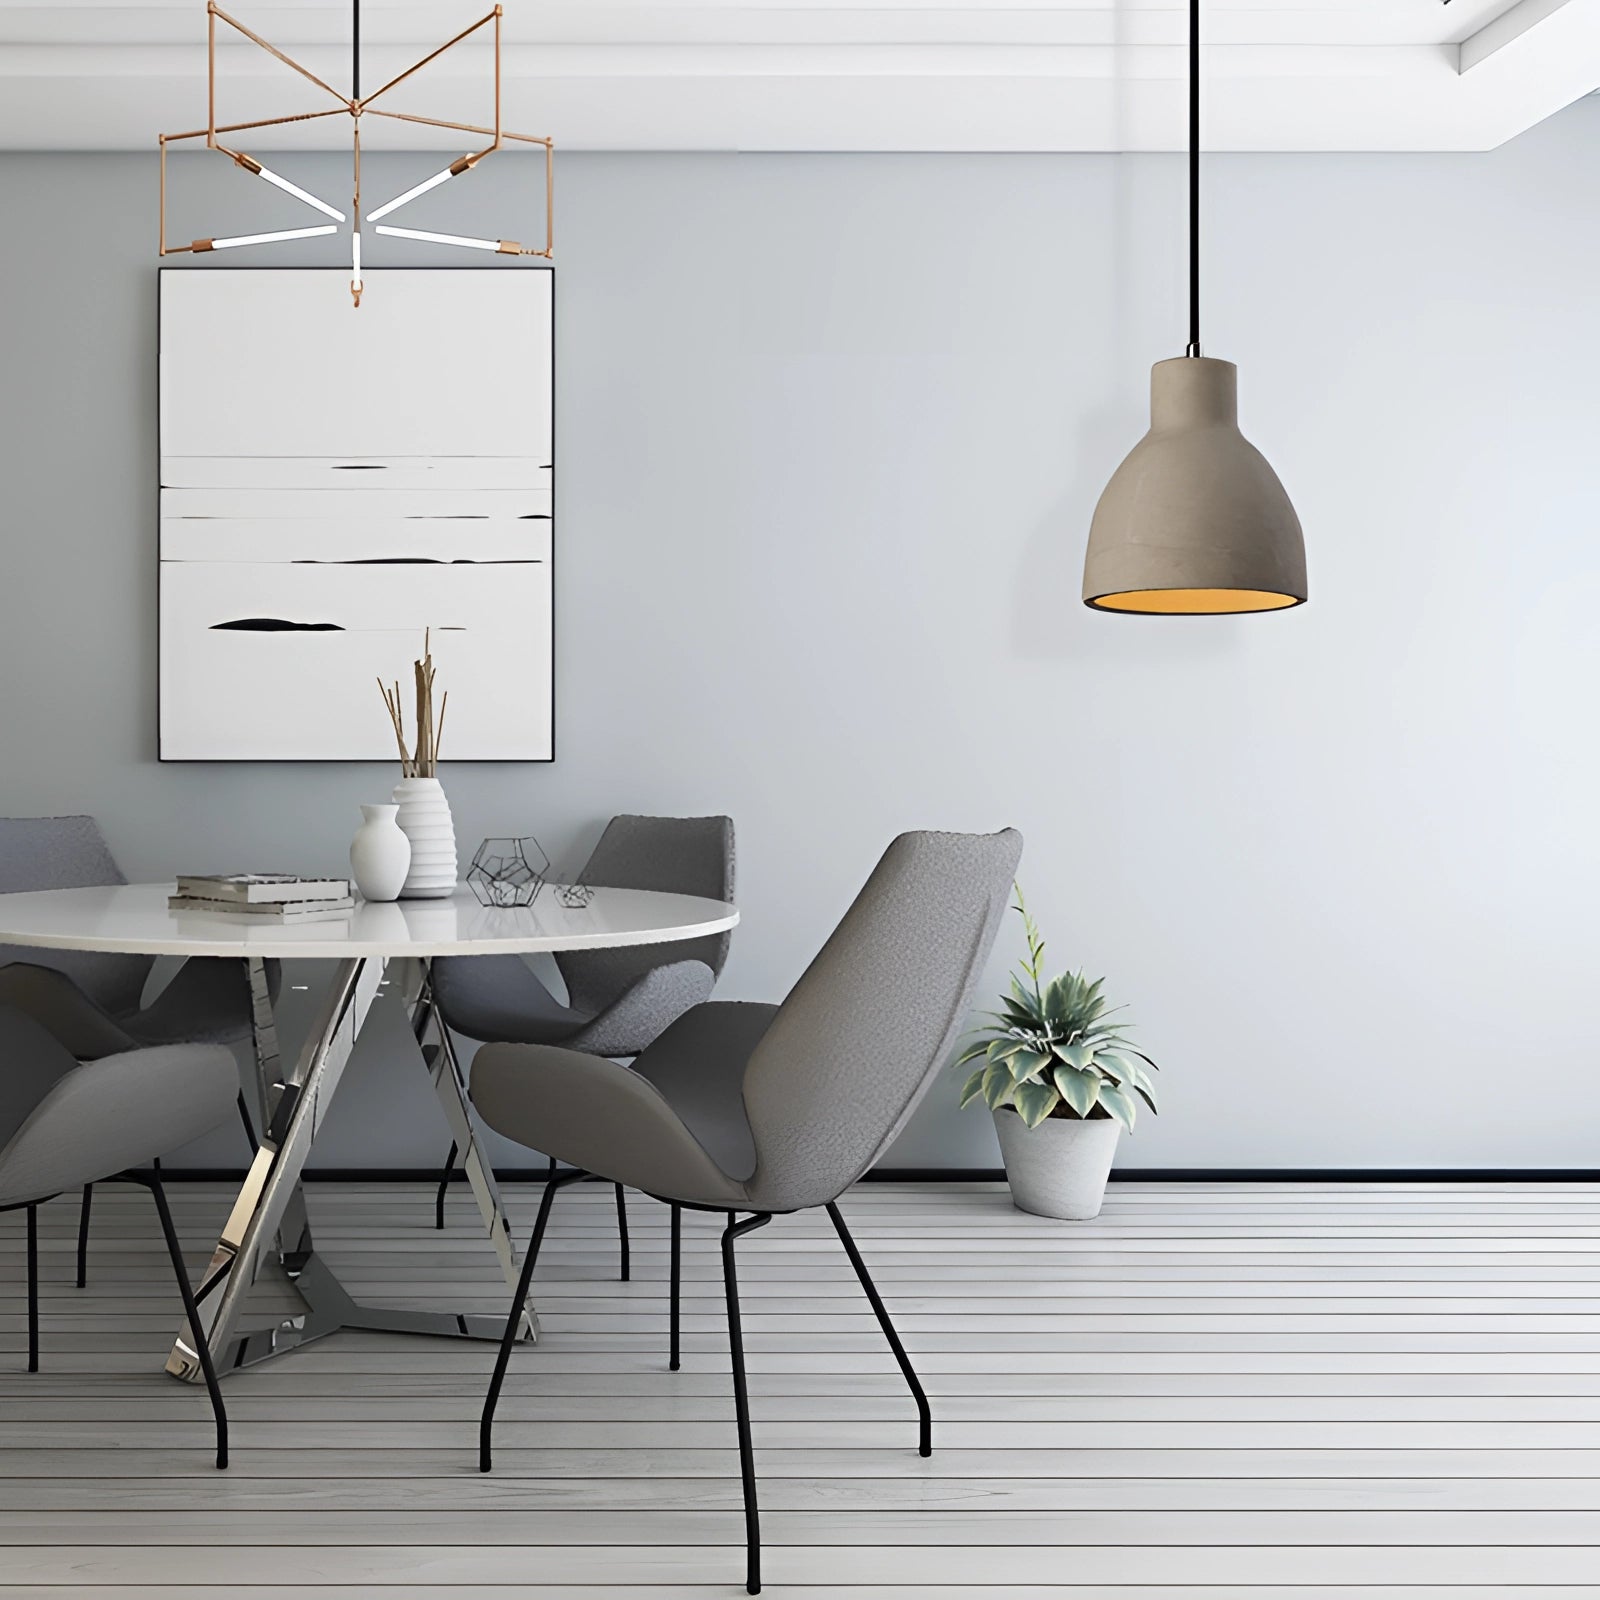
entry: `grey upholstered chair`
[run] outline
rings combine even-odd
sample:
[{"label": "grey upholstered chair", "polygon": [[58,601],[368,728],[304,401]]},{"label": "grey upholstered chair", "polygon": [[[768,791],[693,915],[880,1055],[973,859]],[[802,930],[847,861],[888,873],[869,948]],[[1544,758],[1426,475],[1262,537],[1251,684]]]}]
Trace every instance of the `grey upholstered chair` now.
[{"label": "grey upholstered chair", "polygon": [[472,1079],[472,1099],[487,1125],[574,1168],[546,1184],[480,1423],[480,1470],[490,1470],[493,1417],[557,1186],[590,1174],[644,1190],[671,1207],[670,1367],[677,1369],[681,1207],[725,1215],[721,1244],[746,1518],[748,1590],[760,1588],[759,1524],[734,1256],[735,1240],[783,1213],[825,1206],[919,1407],[921,1454],[931,1454],[931,1418],[925,1395],[835,1203],[892,1142],[948,1058],[995,937],[1021,852],[1021,835],[1010,829],[990,836],[910,833],[894,840],[839,926],[781,1006],[703,1003],[679,1019],[629,1067],[557,1047],[490,1045],[479,1052]]},{"label": "grey upholstered chair", "polygon": [[232,1055],[221,1046],[187,1045],[153,1047],[80,1064],[48,1030],[20,1010],[0,1004],[0,1211],[26,1209],[29,1372],[39,1369],[37,1207],[60,1192],[117,1177],[143,1184],[152,1192],[213,1409],[217,1433],[217,1467],[228,1465],[227,1419],[208,1345],[155,1162],[160,1156],[205,1133],[232,1114],[238,1072]]},{"label": "grey upholstered chair", "polygon": [[[728,956],[730,933],[668,945],[560,953],[554,958],[568,991],[568,1004],[560,1003],[519,956],[440,958],[431,964],[434,997],[444,1024],[479,1043],[551,1044],[603,1057],[637,1056],[683,1013],[709,998]],[[733,900],[735,873],[734,826],[727,816],[683,818],[619,815],[610,821],[578,878],[584,885],[674,892],[725,901]],[[443,1228],[444,1202],[457,1151],[452,1144],[436,1198],[436,1227]],[[622,1279],[629,1277],[626,1213],[621,1184],[616,1187],[622,1247]]]},{"label": "grey upholstered chair", "polygon": [[[0,1004],[9,1004],[35,1018],[76,1058],[88,1060],[164,1044],[234,1044],[250,1037],[251,997],[242,963],[219,959],[190,959],[147,1008],[141,999],[155,961],[153,957],[0,946]],[[121,885],[126,882],[93,817],[0,818],[0,892]],[[92,1186],[85,1185],[80,1218],[78,1284],[84,1287]],[[236,1103],[253,1155],[258,1143],[236,1075]],[[276,964],[269,973],[276,985]]]}]

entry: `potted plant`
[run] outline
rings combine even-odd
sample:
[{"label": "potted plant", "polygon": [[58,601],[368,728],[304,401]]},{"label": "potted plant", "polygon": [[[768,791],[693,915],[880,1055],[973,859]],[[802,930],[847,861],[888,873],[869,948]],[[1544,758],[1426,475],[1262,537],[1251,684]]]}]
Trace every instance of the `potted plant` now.
[{"label": "potted plant", "polygon": [[1156,1064],[1127,1042],[1127,1024],[1115,1021],[1102,994],[1103,979],[1090,982],[1081,973],[1042,978],[1043,941],[1018,888],[1015,909],[1022,915],[1029,952],[990,1023],[979,1030],[958,1064],[981,1061],[965,1082],[960,1100],[963,1107],[981,1099],[992,1111],[1015,1205],[1034,1214],[1083,1220],[1099,1214],[1120,1131],[1132,1132],[1141,1103],[1153,1113],[1158,1109],[1151,1074]]}]

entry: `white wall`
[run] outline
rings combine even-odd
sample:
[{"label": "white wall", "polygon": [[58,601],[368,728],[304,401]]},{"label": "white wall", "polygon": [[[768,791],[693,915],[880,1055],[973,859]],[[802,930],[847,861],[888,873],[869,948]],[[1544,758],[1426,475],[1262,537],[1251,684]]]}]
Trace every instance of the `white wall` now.
[{"label": "white wall", "polygon": [[[562,864],[576,864],[611,810],[730,811],[739,823],[741,927],[723,992],[776,998],[818,944],[892,832],[913,825],[1024,830],[1024,880],[1057,960],[1104,973],[1164,1068],[1165,1112],[1124,1149],[1124,1165],[1600,1165],[1600,1092],[1593,996],[1600,561],[1596,484],[1600,106],[1591,100],[1487,157],[1223,157],[1208,162],[1206,346],[1240,363],[1244,425],[1288,485],[1306,526],[1314,600],[1283,617],[1160,621],[1089,615],[1077,601],[1083,541],[1098,489],[1143,428],[1147,366],[1183,348],[1182,162],[1160,157],[567,157],[558,182],[558,759],[552,767],[454,767],[446,775],[464,836],[533,829]],[[361,801],[389,785],[383,768],[155,764],[155,170],[142,157],[0,156],[4,359],[1,810],[96,812],[133,876],[224,866],[337,867]],[[325,1162],[423,1162],[445,1138],[394,1037],[364,1052],[323,1146]],[[952,1089],[933,1098],[896,1151],[899,1164],[993,1164],[993,1130],[952,1108]],[[222,163],[178,176],[210,188],[179,236],[299,213]],[[488,168],[433,199],[433,226],[479,226],[517,194]],[[418,163],[371,162],[371,194]],[[324,156],[288,163],[292,177],[344,171]],[[991,977],[1017,954],[1014,920]],[[237,1157],[226,1132],[202,1154]]]}]

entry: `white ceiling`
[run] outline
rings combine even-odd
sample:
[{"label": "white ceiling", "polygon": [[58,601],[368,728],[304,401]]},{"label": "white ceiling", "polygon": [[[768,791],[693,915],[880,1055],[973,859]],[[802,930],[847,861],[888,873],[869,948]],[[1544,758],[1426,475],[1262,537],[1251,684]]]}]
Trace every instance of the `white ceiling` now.
[{"label": "white ceiling", "polygon": [[[504,0],[506,124],[573,149],[928,150],[1172,150],[1184,143],[1186,9],[1181,0],[1025,0],[941,5],[934,0],[731,0],[700,4],[669,0]],[[1477,150],[1497,146],[1600,84],[1600,0],[1209,0],[1205,21],[1205,145],[1215,150]],[[49,4],[0,5],[0,149],[153,149],[156,133],[204,126],[206,9],[202,0],[52,0]],[[223,0],[224,8],[340,89],[350,83],[349,7],[341,1]],[[490,0],[439,0],[435,5],[363,0],[363,87],[368,91],[489,9]],[[225,26],[219,26],[219,121],[317,109],[332,102]],[[490,51],[463,44],[393,94],[393,108],[477,123],[490,115]],[[348,147],[343,117],[253,139],[252,146]],[[388,143],[458,147],[408,130]]]}]

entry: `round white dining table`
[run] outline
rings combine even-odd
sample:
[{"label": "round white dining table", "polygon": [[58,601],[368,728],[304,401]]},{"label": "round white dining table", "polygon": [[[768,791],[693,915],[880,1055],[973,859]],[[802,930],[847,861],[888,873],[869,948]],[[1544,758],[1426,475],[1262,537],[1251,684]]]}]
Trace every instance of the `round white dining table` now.
[{"label": "round white dining table", "polygon": [[379,903],[359,902],[351,915],[336,921],[268,925],[248,916],[168,909],[175,885],[166,883],[35,891],[0,895],[0,945],[28,945],[57,949],[159,955],[281,959],[418,958],[569,951],[688,940],[724,932],[738,923],[738,910],[730,904],[690,896],[634,889],[596,888],[587,906],[562,905],[559,888],[548,885],[528,908],[485,908],[464,885],[447,897]]},{"label": "round white dining table", "polygon": [[[597,887],[584,904],[565,904],[559,886],[546,886],[530,907],[484,907],[464,885],[447,897],[382,904],[362,902],[338,921],[275,924],[247,916],[168,909],[173,883],[157,883],[0,894],[0,946],[158,956],[231,958],[243,961],[250,981],[261,1143],[197,1291],[218,1370],[223,1373],[296,1348],[343,1327],[486,1338],[501,1336],[494,1319],[451,1312],[375,1307],[354,1301],[316,1250],[304,1202],[302,1172],[368,1012],[380,997],[404,1006],[487,1232],[509,1285],[517,1281],[517,1255],[493,1175],[475,1133],[463,1072],[448,1031],[433,1003],[428,964],[433,958],[536,954],[672,943],[721,934],[739,922],[737,907],[720,901],[653,891]],[[337,965],[297,1061],[286,1071],[279,1057],[269,962],[330,959]],[[202,1372],[185,1323],[166,1364],[172,1375],[195,1382]],[[292,1306],[285,1315],[281,1279],[293,1287]],[[525,1333],[535,1338],[538,1320],[530,1314]]]}]

